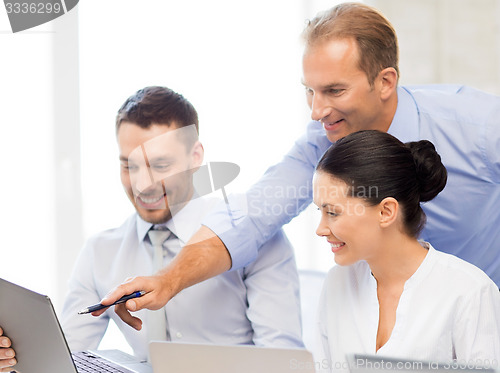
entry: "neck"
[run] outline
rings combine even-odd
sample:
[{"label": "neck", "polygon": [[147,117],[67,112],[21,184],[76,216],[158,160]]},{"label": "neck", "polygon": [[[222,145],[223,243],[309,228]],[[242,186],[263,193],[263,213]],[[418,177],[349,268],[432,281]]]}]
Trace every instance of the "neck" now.
[{"label": "neck", "polygon": [[380,122],[377,129],[384,132],[388,132],[394,118],[397,108],[398,101],[397,92],[396,88],[391,95],[387,99],[384,105],[383,110],[380,116]]},{"label": "neck", "polygon": [[382,102],[380,107],[380,111],[377,113],[376,117],[369,127],[372,129],[378,130],[384,132],[388,132],[393,120],[396,113],[398,102],[397,89],[394,89],[387,97],[381,98]]},{"label": "neck", "polygon": [[372,260],[367,260],[373,275],[377,281],[378,286],[401,286],[415,273],[423,261],[428,251],[414,238],[409,237],[403,234],[398,234],[390,239],[386,240],[380,248],[378,255]]}]

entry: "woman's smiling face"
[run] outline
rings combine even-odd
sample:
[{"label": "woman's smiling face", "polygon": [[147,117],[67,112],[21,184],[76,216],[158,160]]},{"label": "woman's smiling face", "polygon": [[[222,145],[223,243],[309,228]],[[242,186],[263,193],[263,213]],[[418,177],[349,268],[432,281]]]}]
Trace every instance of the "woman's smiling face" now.
[{"label": "woman's smiling face", "polygon": [[378,248],[377,242],[380,242],[381,229],[380,224],[380,211],[378,206],[369,206],[362,198],[352,197],[349,193],[349,188],[346,183],[322,171],[317,171],[314,177],[313,184],[313,195],[314,201],[321,213],[321,219],[316,232],[319,236],[326,238],[335,256],[335,262],[340,265],[348,265],[353,264],[360,260],[369,260],[376,255]]}]

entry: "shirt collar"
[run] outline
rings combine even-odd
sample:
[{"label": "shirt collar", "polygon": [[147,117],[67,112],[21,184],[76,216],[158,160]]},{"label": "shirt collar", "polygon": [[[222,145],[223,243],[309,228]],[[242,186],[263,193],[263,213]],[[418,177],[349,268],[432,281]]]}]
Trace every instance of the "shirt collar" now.
[{"label": "shirt collar", "polygon": [[148,232],[151,228],[154,225],[150,223],[145,221],[136,213],[136,219],[137,223],[136,225],[138,238],[139,242],[143,242]]},{"label": "shirt collar", "polygon": [[419,114],[417,105],[410,91],[403,87],[398,87],[397,89],[398,101],[397,108],[391,124],[388,133],[394,136],[404,143],[418,140],[419,128]]},{"label": "shirt collar", "polygon": [[204,199],[201,197],[194,197],[166,223],[166,227],[174,233],[179,238],[182,247],[187,243],[193,234],[197,231],[201,224],[202,219],[204,215],[203,203]]}]

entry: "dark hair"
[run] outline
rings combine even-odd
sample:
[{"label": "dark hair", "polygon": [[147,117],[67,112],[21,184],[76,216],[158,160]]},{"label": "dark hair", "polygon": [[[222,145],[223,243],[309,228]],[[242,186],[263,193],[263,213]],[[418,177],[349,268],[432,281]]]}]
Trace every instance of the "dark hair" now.
[{"label": "dark hair", "polygon": [[375,8],[359,3],[343,3],[319,14],[309,22],[303,32],[303,37],[307,45],[311,46],[334,39],[352,38],[356,41],[359,52],[358,66],[367,76],[369,82],[372,86],[376,77],[383,69],[390,67],[394,68],[399,76],[398,62],[399,54],[396,32],[390,22],[379,12]]},{"label": "dark hair", "polygon": [[192,104],[181,95],[168,88],[159,86],[150,86],[139,90],[127,99],[118,111],[116,119],[116,130],[118,131],[119,127],[124,120],[135,124],[143,128],[147,128],[153,124],[170,125],[175,124],[178,128],[188,126],[194,124],[198,133],[198,116],[196,111]]},{"label": "dark hair", "polygon": [[316,170],[330,175],[345,182],[348,186],[348,195],[353,197],[362,198],[370,205],[376,205],[387,197],[393,197],[398,201],[402,208],[404,226],[407,234],[416,238],[425,224],[425,215],[419,203],[431,200],[445,187],[447,179],[447,172],[433,144],[426,140],[404,144],[388,133],[372,130],[366,130],[353,133],[339,140],[330,147],[322,157],[317,166]]}]

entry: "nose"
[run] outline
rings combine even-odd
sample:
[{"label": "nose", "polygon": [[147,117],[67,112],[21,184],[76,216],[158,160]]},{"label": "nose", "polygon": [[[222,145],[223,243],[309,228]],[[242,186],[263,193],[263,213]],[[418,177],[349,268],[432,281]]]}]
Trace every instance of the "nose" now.
[{"label": "nose", "polygon": [[324,218],[321,218],[321,219],[318,226],[316,230],[316,234],[321,237],[325,237],[330,235],[331,233],[331,232],[327,225],[324,221]]},{"label": "nose", "polygon": [[316,121],[320,121],[324,118],[331,114],[332,109],[327,103],[323,96],[320,94],[315,93],[310,99],[311,115],[312,120]]},{"label": "nose", "polygon": [[131,177],[132,184],[137,192],[138,193],[143,193],[150,189],[154,188],[155,182],[152,178],[149,167],[145,166],[147,167],[142,167],[135,173]]}]

